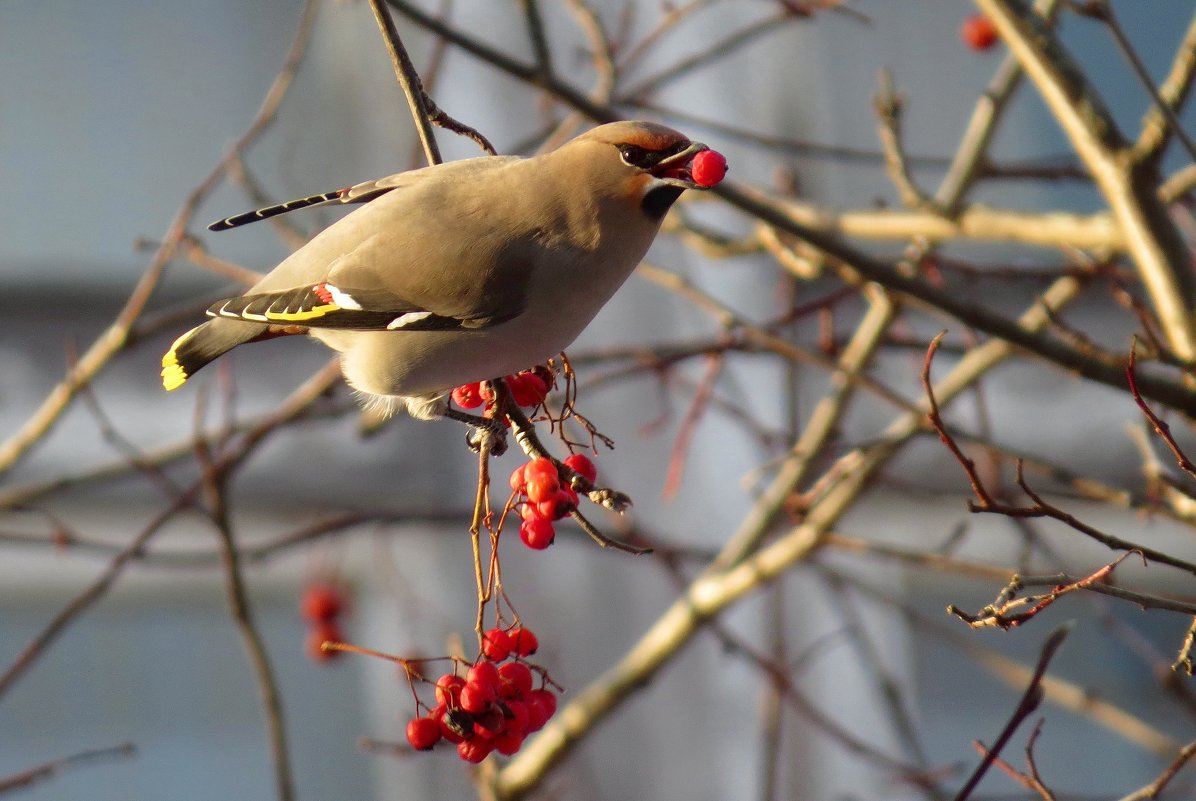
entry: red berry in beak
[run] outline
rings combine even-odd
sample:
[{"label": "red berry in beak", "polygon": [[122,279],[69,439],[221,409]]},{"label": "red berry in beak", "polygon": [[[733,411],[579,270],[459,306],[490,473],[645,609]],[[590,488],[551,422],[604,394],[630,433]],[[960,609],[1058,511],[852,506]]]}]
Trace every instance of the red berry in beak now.
[{"label": "red berry in beak", "polygon": [[713,150],[706,150],[699,153],[693,158],[690,169],[692,179],[697,185],[707,188],[715,186],[722,181],[727,172],[727,161],[721,153]]}]

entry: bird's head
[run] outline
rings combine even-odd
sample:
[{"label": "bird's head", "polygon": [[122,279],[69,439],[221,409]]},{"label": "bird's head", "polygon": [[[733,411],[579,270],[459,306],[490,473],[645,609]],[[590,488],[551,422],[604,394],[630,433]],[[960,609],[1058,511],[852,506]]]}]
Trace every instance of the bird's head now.
[{"label": "bird's head", "polygon": [[654,123],[639,121],[620,121],[599,126],[577,137],[557,151],[574,164],[579,173],[584,171],[590,180],[626,200],[636,202],[651,218],[660,219],[685,189],[706,189],[721,180],[721,172],[714,182],[695,180],[695,160],[701,153],[712,152],[705,144],[692,141],[676,130]]}]

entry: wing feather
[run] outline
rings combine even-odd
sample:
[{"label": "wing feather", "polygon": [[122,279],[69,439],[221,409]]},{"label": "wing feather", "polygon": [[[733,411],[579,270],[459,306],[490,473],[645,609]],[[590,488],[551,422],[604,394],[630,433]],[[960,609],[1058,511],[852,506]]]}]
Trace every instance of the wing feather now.
[{"label": "wing feather", "polygon": [[341,288],[328,282],[319,283],[280,291],[251,294],[218,301],[206,310],[209,316],[261,323],[299,325],[306,327],[368,331],[477,329],[504,321],[496,318],[468,319],[439,315],[403,301],[391,293],[377,289],[362,290]]}]

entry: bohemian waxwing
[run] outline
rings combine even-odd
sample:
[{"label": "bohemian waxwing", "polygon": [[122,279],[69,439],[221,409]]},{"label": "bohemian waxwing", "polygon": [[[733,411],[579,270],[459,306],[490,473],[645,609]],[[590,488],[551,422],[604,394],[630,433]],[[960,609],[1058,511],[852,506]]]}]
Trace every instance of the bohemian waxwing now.
[{"label": "bohemian waxwing", "polygon": [[340,353],[343,375],[369,405],[389,414],[404,406],[416,418],[432,419],[447,413],[449,392],[456,386],[519,372],[567,348],[636,267],[649,248],[669,208],[686,188],[699,188],[689,170],[694,156],[709,149],[669,128],[646,122],[615,122],[592,129],[551,152],[530,158],[503,156],[475,158],[419,169],[219,221],[208,228],[222,230],[306,206],[358,203],[365,205],[328,227],[286,259],[244,295],[214,303],[206,313],[214,318],[177,338],[161,361],[164,388],[174,390],[203,366],[237,345],[285,334],[307,333]]}]

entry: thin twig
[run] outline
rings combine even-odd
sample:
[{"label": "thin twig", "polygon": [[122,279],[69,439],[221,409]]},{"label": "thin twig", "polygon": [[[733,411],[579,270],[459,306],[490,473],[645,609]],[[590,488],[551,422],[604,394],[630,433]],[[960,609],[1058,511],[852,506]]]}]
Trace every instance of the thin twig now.
[{"label": "thin twig", "polygon": [[1006,725],[996,739],[991,749],[987,749],[984,757],[957,794],[954,801],[966,801],[992,764],[994,760],[1005,747],[1018,727],[1042,702],[1044,693],[1041,683],[1048,667],[1056,652],[1066,638],[1070,630],[1070,624],[1056,629],[1048,636],[1041,649],[1040,654],[1029,683]]},{"label": "thin twig", "polygon": [[1123,797],[1118,801],[1151,801],[1158,798],[1167,786],[1184,766],[1196,755],[1196,741],[1192,741],[1182,747],[1176,757],[1156,779],[1138,790]]},{"label": "thin twig", "polygon": [[383,37],[397,79],[407,100],[419,138],[422,144],[426,160],[429,165],[439,165],[443,160],[437,144],[430,117],[425,101],[425,94],[417,72],[404,46],[393,20],[385,6],[384,0],[368,0]]},{"label": "thin twig", "polygon": [[5,777],[0,777],[0,794],[26,788],[40,781],[51,778],[67,770],[85,763],[112,759],[133,757],[137,751],[132,742],[125,742],[114,746],[84,751],[50,761]]}]

